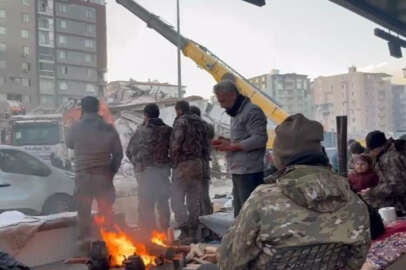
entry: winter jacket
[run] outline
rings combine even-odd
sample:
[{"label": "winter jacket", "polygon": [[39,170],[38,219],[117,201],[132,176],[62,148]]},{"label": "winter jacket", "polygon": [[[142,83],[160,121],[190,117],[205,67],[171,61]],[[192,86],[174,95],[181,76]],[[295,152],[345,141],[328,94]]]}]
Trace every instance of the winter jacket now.
[{"label": "winter jacket", "polygon": [[364,173],[360,173],[352,172],[348,177],[350,184],[351,187],[354,192],[359,192],[362,190],[376,186],[378,183],[379,179],[377,175],[374,171],[369,171]]},{"label": "winter jacket", "polygon": [[123,150],[118,133],[112,125],[108,124],[96,113],[92,114],[83,114],[83,117],[80,121],[76,123],[68,130],[66,138],[66,143],[69,148],[74,150],[75,170],[77,172],[85,172],[90,169],[94,172],[94,168],[100,168],[101,171],[106,170],[110,170],[114,173],[116,173],[120,167],[123,156]]},{"label": "winter jacket", "polygon": [[385,207],[394,206],[399,216],[400,215],[406,215],[406,142],[402,140],[396,141],[392,139],[389,139],[381,153],[375,161],[375,171],[377,174],[379,179],[379,183],[364,194],[362,194],[363,198],[371,205],[377,209]]},{"label": "winter jacket", "polygon": [[147,167],[157,167],[166,166],[170,163],[169,152],[169,145],[172,128],[167,125],[159,118],[149,119],[149,122],[137,128],[128,145],[126,154],[129,159],[134,165],[137,172],[141,172]]},{"label": "winter jacket", "polygon": [[235,116],[231,118],[231,141],[234,143],[239,143],[243,151],[229,152],[227,154],[227,160],[229,172],[232,174],[248,174],[262,172],[264,164],[263,164],[266,148],[266,144],[268,139],[267,132],[267,120],[262,110],[257,106],[251,103],[250,98],[245,98]]},{"label": "winter jacket", "polygon": [[184,161],[194,160],[199,159],[204,159],[209,151],[208,149],[209,145],[208,140],[208,131],[206,126],[200,117],[194,114],[185,114],[181,116],[176,118],[174,122],[173,129],[170,141],[170,156],[173,163],[175,167],[180,163]]},{"label": "winter jacket", "polygon": [[[366,258],[370,243],[370,235],[369,216],[367,207],[350,188],[347,180],[334,174],[326,167],[302,165],[294,165],[279,172],[275,179],[267,179],[265,184],[258,187],[251,195],[244,205],[232,228],[223,238],[222,243],[218,251],[218,261],[221,270],[246,270],[253,269],[262,270],[269,269],[269,265],[276,248],[289,247],[326,243],[341,243],[349,245],[350,249],[347,256],[345,269],[360,269]],[[276,184],[267,184],[275,180]],[[333,267],[325,269],[336,269]]]}]

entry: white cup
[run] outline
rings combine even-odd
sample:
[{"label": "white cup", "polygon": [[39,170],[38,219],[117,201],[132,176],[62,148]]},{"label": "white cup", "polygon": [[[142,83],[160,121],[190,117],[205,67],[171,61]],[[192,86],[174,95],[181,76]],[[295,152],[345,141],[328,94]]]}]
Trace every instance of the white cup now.
[{"label": "white cup", "polygon": [[397,217],[396,212],[394,207],[386,207],[384,208],[380,208],[378,211],[383,220],[383,223],[386,225],[391,223],[397,220]]}]

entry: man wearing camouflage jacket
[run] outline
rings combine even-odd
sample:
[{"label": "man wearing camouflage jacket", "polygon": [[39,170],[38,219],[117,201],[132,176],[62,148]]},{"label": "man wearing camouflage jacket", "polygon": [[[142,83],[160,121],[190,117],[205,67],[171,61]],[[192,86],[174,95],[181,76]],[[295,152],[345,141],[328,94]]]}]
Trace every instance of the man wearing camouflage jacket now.
[{"label": "man wearing camouflage jacket", "polygon": [[[370,243],[369,215],[366,205],[352,192],[346,179],[332,173],[328,168],[328,158],[323,154],[322,147],[320,143],[323,139],[323,127],[317,122],[308,120],[301,113],[289,117],[277,127],[273,150],[275,165],[279,170],[276,174],[266,180],[264,185],[259,186],[245,203],[233,226],[223,239],[221,246],[218,251],[218,261],[220,268],[225,270],[268,269],[276,249],[284,247],[291,247],[325,243],[341,243],[349,246],[349,252],[345,261],[346,265],[345,269],[360,269],[365,260]],[[329,270],[335,268],[324,268]]]},{"label": "man wearing camouflage jacket", "polygon": [[[138,194],[137,216],[139,225],[145,232],[149,233],[156,228],[165,231],[169,228],[170,211],[169,206],[170,184],[169,178],[170,172],[169,144],[172,128],[165,124],[159,117],[160,112],[159,107],[155,104],[149,104],[144,109],[144,122],[142,126],[138,127],[130,141],[126,152],[127,156],[134,166],[138,185],[137,195]],[[155,207],[158,213],[159,227],[155,223]]]},{"label": "man wearing camouflage jacket", "polygon": [[[207,152],[208,140],[207,129],[199,116],[191,113],[189,104],[185,101],[180,101],[176,103],[175,109],[177,114],[173,127],[173,130],[170,143],[170,155],[174,166],[171,205],[175,215],[175,219],[177,223],[177,227],[181,230],[181,234],[180,238],[186,241],[196,241],[198,226],[199,222],[198,218],[201,214],[201,210],[203,183],[203,161]],[[185,206],[185,197],[186,201],[187,206]]]},{"label": "man wearing camouflage jacket", "polygon": [[406,142],[403,140],[396,141],[392,139],[387,140],[384,133],[380,131],[373,131],[368,134],[366,138],[367,146],[370,154],[375,160],[375,171],[379,178],[378,186],[362,191],[361,192],[362,197],[372,206],[376,209],[393,206],[395,207],[398,215],[402,216],[406,216]]}]

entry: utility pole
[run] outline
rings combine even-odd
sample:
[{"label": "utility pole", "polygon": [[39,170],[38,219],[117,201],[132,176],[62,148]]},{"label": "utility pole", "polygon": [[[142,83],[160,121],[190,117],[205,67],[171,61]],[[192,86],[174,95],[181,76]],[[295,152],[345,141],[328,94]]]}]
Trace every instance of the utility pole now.
[{"label": "utility pole", "polygon": [[181,71],[181,51],[180,47],[181,47],[180,28],[180,15],[179,0],[177,0],[177,43],[177,59],[178,77],[178,98],[181,99],[182,99],[182,90]]}]

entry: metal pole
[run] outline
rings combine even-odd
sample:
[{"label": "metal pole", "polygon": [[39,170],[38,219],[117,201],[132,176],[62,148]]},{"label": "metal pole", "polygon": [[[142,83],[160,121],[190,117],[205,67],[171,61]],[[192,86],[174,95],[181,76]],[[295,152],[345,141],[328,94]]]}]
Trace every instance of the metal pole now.
[{"label": "metal pole", "polygon": [[337,129],[337,145],[339,169],[339,175],[346,177],[347,175],[347,116],[338,116],[336,117]]},{"label": "metal pole", "polygon": [[182,97],[182,91],[181,72],[181,46],[180,27],[180,15],[179,0],[177,0],[177,43],[177,58],[178,76],[178,98],[181,99]]}]

